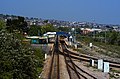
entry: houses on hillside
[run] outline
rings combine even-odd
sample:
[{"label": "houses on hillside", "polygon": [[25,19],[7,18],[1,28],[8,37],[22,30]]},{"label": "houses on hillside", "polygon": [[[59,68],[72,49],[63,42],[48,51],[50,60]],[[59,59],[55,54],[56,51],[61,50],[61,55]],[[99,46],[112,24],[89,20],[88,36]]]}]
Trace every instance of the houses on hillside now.
[{"label": "houses on hillside", "polygon": [[87,34],[93,32],[99,32],[99,33],[103,31],[102,29],[92,28],[93,29],[89,28],[81,28],[81,33],[83,34]]}]

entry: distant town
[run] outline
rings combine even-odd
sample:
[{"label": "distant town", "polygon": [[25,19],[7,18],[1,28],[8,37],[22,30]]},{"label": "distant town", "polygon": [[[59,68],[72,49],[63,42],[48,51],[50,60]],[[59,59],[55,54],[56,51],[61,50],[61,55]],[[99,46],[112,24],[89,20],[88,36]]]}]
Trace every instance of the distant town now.
[{"label": "distant town", "polygon": [[[82,22],[77,22],[63,21],[51,19],[44,19],[38,18],[28,17],[24,17],[26,22],[27,22],[28,26],[28,27],[32,25],[41,26],[45,25],[47,23],[51,24],[56,27],[77,27],[82,28],[80,29],[88,32],[95,31],[104,31],[113,30],[119,32],[120,32],[120,25],[110,24],[101,24],[93,22],[86,22],[88,21],[84,22],[86,21]],[[0,15],[0,19],[6,21],[8,20],[6,19],[16,19],[19,17],[15,15],[1,14]]]}]

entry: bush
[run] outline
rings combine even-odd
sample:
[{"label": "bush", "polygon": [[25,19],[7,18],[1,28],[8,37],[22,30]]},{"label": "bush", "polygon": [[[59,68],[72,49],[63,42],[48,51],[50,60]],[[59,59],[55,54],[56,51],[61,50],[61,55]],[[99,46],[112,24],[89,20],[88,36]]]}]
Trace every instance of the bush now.
[{"label": "bush", "polygon": [[37,67],[38,69],[38,60],[35,55],[31,48],[27,47],[26,48],[22,45],[20,40],[15,37],[14,34],[11,34],[4,31],[0,31],[0,79],[34,79],[38,78]]}]

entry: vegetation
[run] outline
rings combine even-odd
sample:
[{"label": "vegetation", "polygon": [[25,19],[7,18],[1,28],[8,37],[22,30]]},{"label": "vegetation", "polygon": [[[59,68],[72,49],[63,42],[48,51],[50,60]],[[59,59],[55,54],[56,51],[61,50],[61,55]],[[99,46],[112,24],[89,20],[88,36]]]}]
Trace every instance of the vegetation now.
[{"label": "vegetation", "polygon": [[80,39],[85,41],[85,39],[87,43],[87,41],[90,42],[98,42],[105,43],[111,45],[116,45],[120,46],[120,33],[115,31],[105,31],[107,32],[103,32],[97,33],[99,32],[92,33],[85,35],[77,35],[78,38],[82,38]]},{"label": "vegetation", "polygon": [[11,33],[12,33],[17,30],[18,32],[19,30],[22,34],[22,32],[27,32],[28,28],[27,27],[27,22],[24,21],[24,17],[22,17],[18,16],[18,19],[12,19],[14,20],[9,19],[7,20],[7,24],[6,22],[7,28],[6,29]]},{"label": "vegetation", "polygon": [[41,29],[42,34],[46,33],[47,32],[52,32],[56,31],[56,29],[52,24],[49,24],[42,26]]},{"label": "vegetation", "polygon": [[35,36],[43,34],[41,32],[41,28],[42,27],[33,25],[31,26],[30,27],[28,33],[28,35]]},{"label": "vegetation", "polygon": [[106,50],[106,52],[100,51],[99,52],[99,53],[104,54],[108,56],[120,58],[120,50],[119,52],[120,46],[119,44],[120,40],[120,36],[119,32],[112,31],[108,31],[107,33],[106,31],[106,39],[103,37],[105,37],[105,33],[103,32],[96,34],[95,37],[91,35],[83,35],[85,36],[77,34],[77,38],[79,42],[80,41],[86,45],[87,45],[91,42],[95,45],[101,48]]},{"label": "vegetation", "polygon": [[58,27],[58,29],[57,27],[58,31],[69,32],[70,32],[71,28],[69,27]]},{"label": "vegetation", "polygon": [[105,55],[117,58],[120,58],[120,53],[119,49],[120,51],[120,46],[114,45],[105,44],[105,43],[94,42],[94,46],[95,45],[101,48],[106,50],[106,52],[102,52],[102,51],[98,53],[106,54]]},{"label": "vegetation", "polygon": [[33,49],[35,56],[35,57],[37,61],[37,71],[39,75],[42,71],[42,69],[44,65],[43,62],[44,64],[44,56],[45,52],[41,49],[39,48],[35,48]]},{"label": "vegetation", "polygon": [[56,30],[55,26],[54,28],[53,25],[49,24],[47,24],[43,26],[38,26],[34,25],[30,26],[30,28],[28,32],[28,34],[32,36],[33,35],[38,36],[36,35],[40,35],[40,36],[45,33],[48,32],[52,32],[56,31]]},{"label": "vegetation", "polygon": [[19,35],[13,33],[9,33],[6,31],[1,30],[0,33],[0,79],[38,79],[38,76],[42,70],[44,57],[44,52],[40,49],[34,49],[28,46],[29,45],[24,45],[22,44],[22,40],[20,40]]},{"label": "vegetation", "polygon": [[0,30],[7,28],[6,27],[5,22],[1,20],[0,21]]}]

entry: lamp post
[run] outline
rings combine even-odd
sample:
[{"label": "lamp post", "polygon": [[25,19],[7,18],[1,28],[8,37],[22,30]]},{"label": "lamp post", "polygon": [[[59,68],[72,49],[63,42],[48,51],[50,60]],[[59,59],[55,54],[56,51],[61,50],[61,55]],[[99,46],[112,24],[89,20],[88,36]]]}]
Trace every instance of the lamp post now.
[{"label": "lamp post", "polygon": [[76,42],[76,33],[75,28],[72,28],[71,30],[73,35],[74,41],[72,42]]}]

